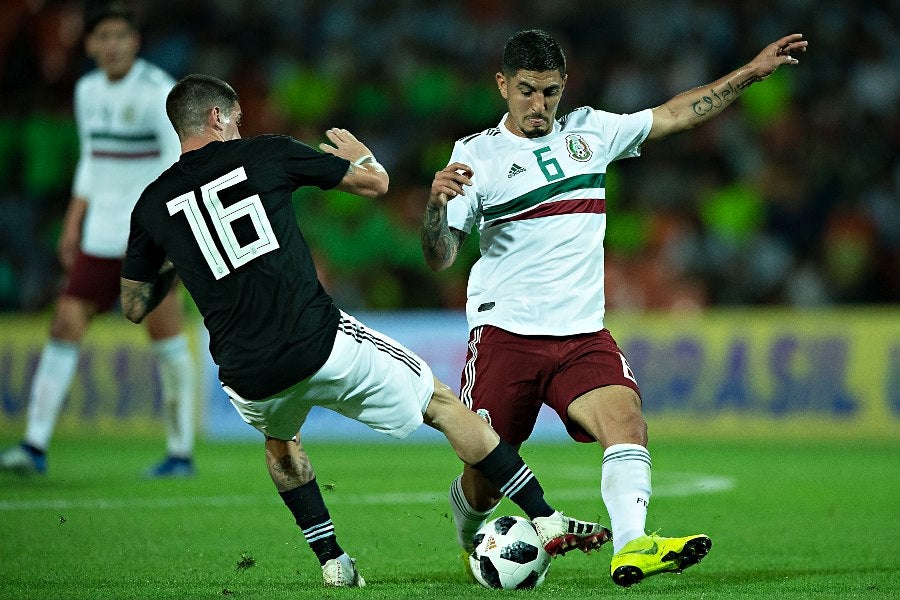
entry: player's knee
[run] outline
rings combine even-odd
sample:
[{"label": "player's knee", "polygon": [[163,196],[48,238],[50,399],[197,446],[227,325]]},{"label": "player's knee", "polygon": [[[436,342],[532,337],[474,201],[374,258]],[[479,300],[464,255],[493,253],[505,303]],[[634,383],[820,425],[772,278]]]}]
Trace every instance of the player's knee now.
[{"label": "player's knee", "polygon": [[569,406],[568,417],[605,446],[615,443],[632,443],[645,444],[647,437],[647,426],[642,413],[640,396],[633,390],[625,386],[610,386],[592,391],[578,398]]},{"label": "player's knee", "polygon": [[84,335],[86,329],[87,323],[80,319],[71,317],[65,314],[57,314],[51,323],[50,330],[50,337],[57,340],[72,342],[80,342]]},{"label": "player's knee", "polygon": [[90,321],[96,311],[93,306],[77,298],[63,295],[59,298],[50,327],[50,336],[54,339],[72,342],[79,342],[83,337]]}]

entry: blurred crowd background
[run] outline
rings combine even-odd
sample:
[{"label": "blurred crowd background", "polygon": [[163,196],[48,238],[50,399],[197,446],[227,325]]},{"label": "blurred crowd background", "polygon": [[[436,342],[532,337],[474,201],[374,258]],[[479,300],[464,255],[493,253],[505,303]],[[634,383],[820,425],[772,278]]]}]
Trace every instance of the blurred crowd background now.
[{"label": "blurred crowd background", "polygon": [[[325,285],[345,309],[463,308],[468,267],[479,252],[474,234],[465,245],[466,257],[448,272],[432,275],[422,259],[417,232],[433,174],[447,164],[454,140],[497,124],[506,108],[493,81],[506,39],[520,28],[542,28],[554,34],[566,50],[570,73],[559,115],[585,104],[615,112],[631,112],[658,105],[679,92],[711,81],[752,59],[765,45],[789,33],[802,32],[811,44],[796,67],[782,68],[719,117],[701,128],[644,146],[642,157],[614,163],[608,175],[607,298],[612,310],[692,310],[725,305],[815,306],[900,303],[900,0],[789,0],[710,2],[691,0],[586,1],[582,0],[398,0],[140,0],[134,3],[142,20],[142,56],[178,77],[198,71],[227,79],[238,91],[244,111],[243,135],[286,132],[316,147],[329,126],[347,127],[372,148],[392,176],[388,196],[373,203],[337,193],[303,190],[294,196],[301,227],[315,251]],[[74,82],[93,65],[83,52],[84,1],[0,0],[0,310],[40,311],[53,302],[63,277],[54,253],[78,152],[72,109]]]}]

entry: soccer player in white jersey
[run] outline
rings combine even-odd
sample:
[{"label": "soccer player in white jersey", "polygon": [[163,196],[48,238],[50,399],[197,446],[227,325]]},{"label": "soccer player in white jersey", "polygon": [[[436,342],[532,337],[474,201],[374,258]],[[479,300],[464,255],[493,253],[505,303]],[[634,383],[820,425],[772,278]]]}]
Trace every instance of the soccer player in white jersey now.
[{"label": "soccer player in white jersey", "polygon": [[[752,61],[716,81],[678,95],[658,107],[629,114],[613,114],[583,106],[557,119],[556,112],[567,81],[565,57],[557,42],[544,31],[521,31],[508,40],[496,82],[509,110],[497,126],[456,141],[448,166],[434,176],[422,226],[422,243],[427,263],[436,272],[452,265],[460,245],[474,226],[479,231],[481,256],[469,273],[466,312],[470,329],[469,350],[462,378],[461,399],[491,423],[502,438],[517,448],[530,436],[542,403],[556,411],[574,441],[599,443],[603,450],[600,492],[611,522],[614,552],[609,573],[615,583],[626,587],[656,573],[679,572],[703,559],[711,547],[711,539],[703,534],[672,538],[646,533],[645,525],[651,490],[647,427],[642,415],[640,391],[635,376],[604,323],[604,240],[606,214],[604,177],[608,166],[613,160],[638,156],[641,143],[695,127],[723,111],[749,86],[766,78],[781,65],[798,64],[792,53],[805,51],[807,44],[799,34],[788,35],[764,48]],[[460,547],[470,549],[473,533],[488,517],[501,498],[493,485],[467,466],[451,486],[450,496]]]},{"label": "soccer player in white jersey", "polygon": [[[180,143],[165,111],[165,99],[175,81],[163,70],[137,57],[140,39],[133,13],[125,5],[114,3],[100,7],[86,22],[85,52],[94,59],[98,68],[84,75],[76,85],[74,107],[80,142],[80,156],[58,251],[60,260],[67,273],[66,287],[58,299],[47,342],[32,384],[23,443],[0,453],[0,469],[23,474],[44,474],[47,468],[46,453],[65,398],[75,374],[79,356],[80,343],[93,316],[113,309],[119,295],[119,280],[129,229],[130,213],[144,187],[180,157]],[[195,365],[184,330],[179,287],[147,318],[147,327],[159,368],[167,433],[167,455],[146,474],[155,477],[193,475],[194,397]]]}]

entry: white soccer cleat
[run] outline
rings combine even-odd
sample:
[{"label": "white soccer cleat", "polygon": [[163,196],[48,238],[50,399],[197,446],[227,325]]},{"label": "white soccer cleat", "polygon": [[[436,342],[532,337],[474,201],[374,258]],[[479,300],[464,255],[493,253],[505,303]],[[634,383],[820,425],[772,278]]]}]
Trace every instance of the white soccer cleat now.
[{"label": "white soccer cleat", "polygon": [[28,451],[21,445],[17,445],[6,450],[0,453],[0,471],[10,472],[22,476],[43,475],[46,471],[46,459],[43,455],[37,456]]},{"label": "white soccer cleat", "polygon": [[365,581],[355,567],[355,560],[345,553],[336,558],[328,560],[322,567],[324,585],[327,587],[365,587]]},{"label": "white soccer cleat", "polygon": [[586,553],[598,548],[611,539],[611,532],[606,528],[596,523],[581,521],[567,516],[558,511],[547,517],[537,517],[531,521],[545,550],[552,556],[562,555],[569,551],[577,548]]}]

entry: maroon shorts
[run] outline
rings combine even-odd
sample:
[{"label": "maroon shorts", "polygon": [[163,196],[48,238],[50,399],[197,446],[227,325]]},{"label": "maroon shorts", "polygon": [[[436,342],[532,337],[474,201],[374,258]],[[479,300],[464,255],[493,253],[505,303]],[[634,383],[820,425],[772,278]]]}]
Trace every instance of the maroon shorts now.
[{"label": "maroon shorts", "polygon": [[101,258],[87,255],[79,251],[68,274],[68,280],[62,295],[72,296],[93,303],[101,313],[110,311],[116,304],[120,296],[120,279],[123,261],[119,259]]},{"label": "maroon shorts", "polygon": [[573,400],[592,390],[611,385],[625,385],[640,395],[639,387],[627,362],[608,330],[566,337],[517,335],[487,324],[471,331],[466,363],[461,379],[461,400],[474,411],[483,411],[501,438],[514,445],[523,443],[533,431],[541,405],[545,404],[556,411],[572,438],[580,442],[593,442],[593,438],[579,426],[568,419],[567,408]]}]

